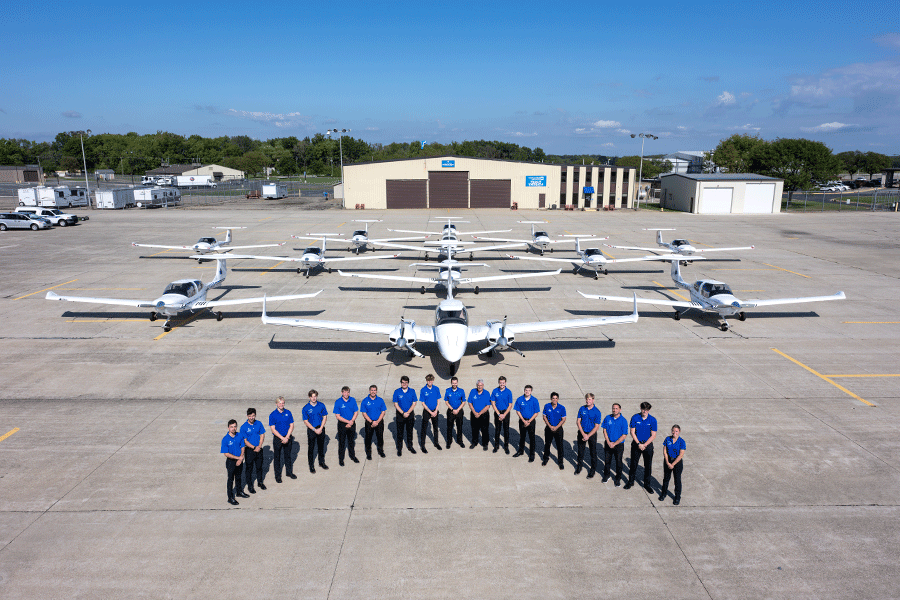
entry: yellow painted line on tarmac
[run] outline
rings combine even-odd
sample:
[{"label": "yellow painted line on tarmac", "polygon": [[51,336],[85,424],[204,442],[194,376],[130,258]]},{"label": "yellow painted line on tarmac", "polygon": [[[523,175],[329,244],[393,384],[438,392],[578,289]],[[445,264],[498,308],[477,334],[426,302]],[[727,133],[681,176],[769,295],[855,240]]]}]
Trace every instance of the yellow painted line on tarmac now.
[{"label": "yellow painted line on tarmac", "polygon": [[841,323],[848,324],[900,324],[900,321],[847,321]]},{"label": "yellow painted line on tarmac", "polygon": [[766,263],[761,263],[765,265],[772,267],[772,268],[788,272],[805,278],[811,278],[811,277],[785,269]]},{"label": "yellow painted line on tarmac", "polygon": [[14,428],[8,432],[0,437],[0,441],[2,441],[6,439],[14,434],[19,431],[19,428]]},{"label": "yellow painted line on tarmac", "polygon": [[287,261],[280,261],[276,263],[276,264],[269,268],[264,270],[260,273],[260,275],[265,274],[265,273],[274,269],[285,262]]},{"label": "yellow painted line on tarmac", "polygon": [[271,219],[275,217],[266,217],[268,218],[260,219],[259,218],[258,222],[263,222]]},{"label": "yellow painted line on tarmac", "polygon": [[825,377],[834,378],[864,378],[887,377],[900,377],[900,374],[833,374],[829,375],[825,375]]},{"label": "yellow painted line on tarmac", "polygon": [[695,246],[698,245],[710,247],[709,245],[695,241],[696,240],[689,240],[691,244]]},{"label": "yellow painted line on tarmac", "polygon": [[146,288],[59,288],[68,291],[138,291],[143,290]]},{"label": "yellow painted line on tarmac", "polygon": [[675,289],[669,288],[655,281],[651,281],[656,285],[672,293],[682,299],[686,301],[690,301],[690,298],[686,298],[685,296]]},{"label": "yellow painted line on tarmac", "polygon": [[194,314],[190,316],[186,319],[182,321],[177,323],[173,323],[172,330],[171,328],[169,332],[165,332],[152,339],[156,341],[164,337],[173,331],[178,327],[188,324],[206,312],[207,308],[202,311]]},{"label": "yellow painted line on tarmac", "polygon": [[[151,256],[158,256],[158,255],[167,253],[171,252],[172,249],[168,249],[161,251],[147,256],[153,257]],[[183,250],[190,250],[187,248]]]},{"label": "yellow painted line on tarmac", "polygon": [[91,323],[124,322],[144,322],[148,319],[87,319],[82,319],[75,318],[65,322],[72,323]]},{"label": "yellow painted line on tarmac", "polygon": [[776,269],[750,268],[714,268],[710,271],[767,271],[774,270]]},{"label": "yellow painted line on tarmac", "polygon": [[771,348],[773,351],[820,378],[836,387],[847,394],[869,406],[875,406],[875,405],[865,400],[834,381],[828,376],[819,373],[810,367],[787,355],[776,348]]},{"label": "yellow painted line on tarmac", "polygon": [[74,279],[67,282],[63,283],[47,288],[28,294],[22,296],[14,299],[15,300],[26,298],[30,296],[51,290],[58,288],[62,286],[67,285],[78,280]]}]

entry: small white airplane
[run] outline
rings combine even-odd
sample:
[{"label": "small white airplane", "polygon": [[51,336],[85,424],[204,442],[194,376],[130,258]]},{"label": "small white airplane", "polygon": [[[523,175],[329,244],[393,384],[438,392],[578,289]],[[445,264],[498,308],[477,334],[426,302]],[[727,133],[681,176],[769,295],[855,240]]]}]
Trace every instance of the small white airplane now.
[{"label": "small white airplane", "polygon": [[431,235],[440,235],[442,239],[435,241],[425,241],[426,246],[438,246],[439,248],[418,247],[418,248],[387,243],[379,244],[385,247],[403,249],[413,249],[425,252],[425,259],[428,260],[430,252],[438,252],[438,261],[451,259],[453,253],[469,252],[469,260],[473,260],[474,252],[523,247],[527,242],[489,246],[477,246],[475,242],[461,240],[459,235],[467,235],[508,232],[512,230],[499,230],[470,232],[463,234],[459,233],[453,221],[460,222],[467,222],[455,217],[448,217],[444,226],[441,232],[401,230],[389,230],[394,232],[426,234]]},{"label": "small white airplane", "polygon": [[433,326],[421,326],[412,321],[401,317],[398,325],[300,319],[267,316],[265,302],[263,303],[262,322],[268,324],[384,335],[388,336],[391,345],[376,354],[398,349],[420,358],[425,356],[414,348],[417,340],[435,343],[441,356],[450,363],[450,374],[455,375],[470,342],[487,342],[488,346],[477,353],[492,355],[495,350],[512,350],[523,356],[522,352],[512,346],[517,334],[638,322],[637,305],[635,301],[633,313],[625,316],[511,324],[507,325],[506,317],[501,320],[488,320],[484,326],[469,326],[466,305],[453,297],[452,279],[447,279],[448,295],[436,308]]},{"label": "small white airplane", "polygon": [[[544,221],[518,221],[518,223],[528,224],[532,224],[532,240],[524,240],[500,238],[483,237],[473,236],[473,239],[486,241],[519,242],[526,243],[539,250],[542,256],[545,250],[549,248],[550,252],[553,252],[552,244],[570,243],[576,240],[571,239],[559,239],[555,240],[550,238],[546,231],[536,230],[535,224],[542,224],[547,223]],[[576,237],[604,240],[609,237],[599,238],[589,235],[582,236],[573,236]]]},{"label": "small white airplane", "polygon": [[[667,243],[662,240],[662,231],[673,231],[676,229],[643,229],[646,231],[656,231],[658,248],[650,248],[608,245],[607,246],[611,248],[657,252],[669,252],[684,256],[692,256],[695,254],[699,254],[711,252],[724,251],[753,250],[756,246],[721,248],[717,248],[697,249],[685,239],[675,239],[671,243]],[[686,264],[687,260],[682,263]]]},{"label": "small white airplane", "polygon": [[[46,300],[67,301],[124,306],[153,309],[150,314],[150,321],[155,321],[160,315],[167,318],[163,328],[167,332],[171,330],[171,319],[181,313],[224,306],[265,302],[263,297],[240,299],[206,301],[209,290],[220,286],[226,277],[226,260],[229,256],[216,256],[217,268],[215,278],[207,284],[195,279],[183,279],[170,283],[159,298],[152,300],[136,300],[67,296],[60,296],[53,292],[47,292]],[[280,301],[316,297],[320,292],[271,297],[267,299]],[[216,313],[217,321],[221,321],[224,317],[221,311]]]},{"label": "small white airplane", "polygon": [[[727,284],[714,280],[698,280],[692,285],[683,280],[680,271],[680,261],[672,260],[671,277],[677,286],[690,292],[691,301],[652,300],[635,298],[633,302],[668,306],[686,309],[682,311],[675,310],[674,320],[679,320],[684,313],[693,308],[717,313],[723,321],[719,326],[722,331],[727,331],[729,326],[725,317],[736,316],[743,322],[746,318],[744,310],[758,307],[846,299],[844,291],[828,296],[824,296],[742,301],[735,297]],[[604,300],[632,302],[633,298],[586,294],[579,292],[584,298]]]},{"label": "small white airplane", "polygon": [[284,246],[284,243],[274,244],[239,246],[228,246],[232,240],[232,230],[237,229],[246,229],[246,227],[213,227],[213,229],[226,229],[226,238],[222,242],[213,237],[203,237],[199,239],[197,243],[189,246],[173,246],[131,243],[133,247],[144,247],[185,250],[189,250],[200,254],[204,254],[226,252],[236,249],[241,249]]},{"label": "small white airplane", "polygon": [[613,259],[606,256],[600,248],[591,248],[581,249],[580,242],[585,236],[575,236],[577,258],[572,259],[529,256],[506,255],[511,259],[522,260],[549,261],[571,263],[574,267],[573,274],[577,275],[582,268],[594,271],[594,280],[598,279],[600,273],[609,274],[606,265],[630,262],[661,260],[678,260],[675,255],[654,255],[641,257]]},{"label": "small white airplane", "polygon": [[[371,246],[381,245],[382,242],[390,242],[427,239],[427,235],[423,236],[390,238],[370,239],[368,236],[368,223],[375,223],[384,221],[380,219],[374,219],[370,220],[354,220],[353,222],[367,223],[364,229],[355,230],[349,240],[340,236],[340,234],[327,234],[329,238],[333,240],[348,241],[353,245],[348,251],[352,249],[358,254],[363,250]],[[292,235],[291,237],[295,239],[320,239],[324,236],[320,234],[307,233],[307,236],[300,236]],[[398,246],[394,247],[416,250],[420,248],[409,246]]]},{"label": "small white airplane", "polygon": [[327,236],[319,236],[311,239],[322,240],[322,246],[309,246],[304,249],[303,254],[299,257],[243,255],[229,254],[230,258],[239,259],[270,260],[276,261],[299,262],[303,265],[297,268],[297,274],[305,270],[307,279],[312,270],[320,268],[325,269],[330,273],[332,272],[331,264],[342,262],[392,258],[397,258],[401,254],[369,256],[356,256],[340,258],[325,258]]}]

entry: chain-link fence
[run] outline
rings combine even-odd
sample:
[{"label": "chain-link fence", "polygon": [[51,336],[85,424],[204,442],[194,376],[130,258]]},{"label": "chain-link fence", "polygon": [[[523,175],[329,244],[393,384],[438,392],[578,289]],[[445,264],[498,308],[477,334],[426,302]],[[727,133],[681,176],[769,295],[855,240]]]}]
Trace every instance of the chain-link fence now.
[{"label": "chain-link fence", "polygon": [[830,211],[897,211],[900,200],[900,189],[887,189],[863,190],[836,192],[785,192],[782,197],[782,211],[815,211],[819,212]]}]

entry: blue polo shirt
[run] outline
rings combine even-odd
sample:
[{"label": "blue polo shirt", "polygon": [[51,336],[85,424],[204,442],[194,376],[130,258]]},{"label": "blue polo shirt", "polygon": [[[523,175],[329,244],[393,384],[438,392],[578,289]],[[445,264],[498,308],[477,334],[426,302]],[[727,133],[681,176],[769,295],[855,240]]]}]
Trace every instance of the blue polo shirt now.
[{"label": "blue polo shirt", "polygon": [[491,399],[494,403],[498,411],[503,412],[513,403],[512,392],[507,388],[501,391],[499,387],[493,390],[491,394]]},{"label": "blue polo shirt", "polygon": [[270,427],[274,425],[277,432],[282,436],[288,435],[287,434],[291,424],[294,423],[294,419],[290,411],[286,409],[280,412],[277,408],[269,415],[269,425]]},{"label": "blue polo shirt", "polygon": [[370,396],[366,396],[361,405],[361,411],[367,415],[372,422],[376,421],[386,410],[386,405],[383,399],[378,396],[373,400]]},{"label": "blue polo shirt", "polygon": [[653,432],[657,431],[657,421],[652,415],[648,414],[646,419],[642,418],[640,413],[637,413],[631,418],[630,427],[635,429],[635,435],[639,443],[643,443],[647,441]]},{"label": "blue polo shirt", "polygon": [[259,445],[261,435],[265,433],[265,428],[259,420],[255,420],[252,426],[249,422],[245,422],[240,428],[239,432],[242,437],[253,446],[255,447]]},{"label": "blue polo shirt", "polygon": [[543,411],[543,415],[546,416],[550,425],[555,427],[560,423],[563,417],[566,417],[566,408],[559,402],[554,409],[552,402],[545,405]]},{"label": "blue polo shirt", "polygon": [[244,439],[240,432],[237,432],[233,438],[229,431],[223,438],[221,444],[221,453],[228,453],[239,458],[241,456],[244,445]]},{"label": "blue polo shirt", "polygon": [[518,398],[514,406],[514,410],[518,411],[525,420],[529,419],[540,411],[540,405],[538,400],[533,396],[526,400],[524,395]]},{"label": "blue polo shirt", "polygon": [[468,401],[471,406],[471,409],[475,412],[480,412],[490,404],[491,394],[484,389],[479,395],[477,388],[471,390],[469,394]]},{"label": "blue polo shirt", "polygon": [[328,412],[326,407],[322,402],[318,402],[314,405],[309,401],[304,407],[302,411],[303,420],[308,422],[312,427],[317,428],[321,426],[324,418],[327,416]]},{"label": "blue polo shirt", "polygon": [[400,406],[402,413],[408,412],[417,401],[417,396],[415,390],[410,387],[407,388],[405,393],[401,387],[396,389],[393,395],[393,402]]},{"label": "blue polo shirt", "polygon": [[611,442],[615,442],[625,435],[629,434],[629,428],[626,419],[621,415],[617,418],[615,418],[610,414],[603,419],[602,425],[602,429],[606,430],[607,436]]},{"label": "blue polo shirt", "polygon": [[466,395],[465,390],[459,387],[455,390],[451,387],[446,389],[444,399],[451,408],[455,410],[459,409],[465,401]]},{"label": "blue polo shirt", "polygon": [[584,405],[578,409],[577,418],[581,420],[581,429],[588,435],[596,426],[601,424],[602,420],[602,415],[599,409],[595,406],[589,409],[586,405]]},{"label": "blue polo shirt", "polygon": [[356,399],[351,396],[345,402],[342,396],[336,400],[333,412],[333,414],[338,415],[347,420],[353,420],[354,414],[358,412],[358,405]]},{"label": "blue polo shirt", "polygon": [[432,385],[430,389],[427,385],[420,389],[419,398],[429,411],[437,411],[438,403],[441,397],[441,390],[436,386]]},{"label": "blue polo shirt", "polygon": [[686,441],[680,436],[677,441],[674,441],[672,436],[667,436],[664,441],[664,446],[670,461],[677,458],[681,450],[686,450]]}]

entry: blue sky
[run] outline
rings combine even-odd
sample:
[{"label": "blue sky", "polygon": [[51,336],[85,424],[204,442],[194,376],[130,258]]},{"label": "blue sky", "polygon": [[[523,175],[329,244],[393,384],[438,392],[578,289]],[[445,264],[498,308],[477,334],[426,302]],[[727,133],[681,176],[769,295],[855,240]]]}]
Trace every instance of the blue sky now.
[{"label": "blue sky", "polygon": [[0,95],[0,136],[46,141],[61,131],[90,129],[95,133],[152,133],[160,130],[186,135],[246,135],[259,139],[311,135],[337,126],[368,142],[501,140],[558,154],[638,154],[641,145],[628,134],[647,131],[661,138],[647,143],[646,153],[709,149],[733,133],[758,134],[764,138],[801,137],[822,141],[835,151],[856,150],[900,154],[900,13],[895,2],[668,2],[616,3],[454,2],[233,3],[197,1],[189,3],[51,2],[8,4],[10,17]]}]

